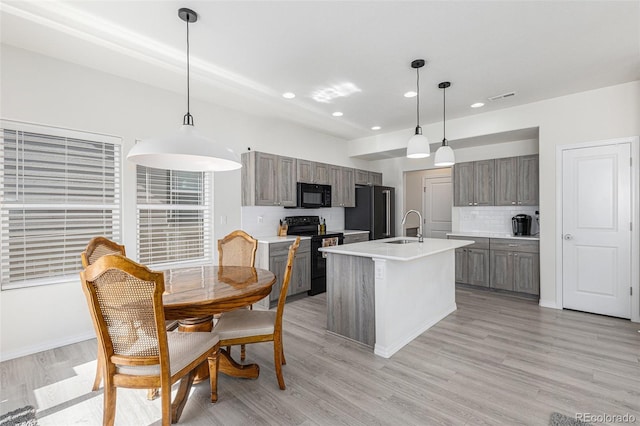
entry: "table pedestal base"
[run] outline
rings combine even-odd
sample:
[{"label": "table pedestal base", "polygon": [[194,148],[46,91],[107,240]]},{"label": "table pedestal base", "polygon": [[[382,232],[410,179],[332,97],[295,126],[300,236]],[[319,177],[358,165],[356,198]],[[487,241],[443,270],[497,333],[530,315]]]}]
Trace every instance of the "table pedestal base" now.
[{"label": "table pedestal base", "polygon": [[[219,372],[233,377],[252,379],[257,379],[259,375],[259,366],[256,364],[248,364],[244,365],[237,363],[226,349],[220,349],[219,360]],[[210,332],[213,328],[213,316],[188,319],[179,321],[179,326],[178,331],[183,332]],[[196,375],[194,379],[194,384],[199,383],[209,378],[209,371],[208,362],[205,362],[198,367]]]},{"label": "table pedestal base", "polygon": [[252,379],[257,379],[259,375],[259,365],[255,364],[250,364],[242,365],[233,360],[229,352],[225,349],[221,349],[219,359],[219,372],[234,377]]}]

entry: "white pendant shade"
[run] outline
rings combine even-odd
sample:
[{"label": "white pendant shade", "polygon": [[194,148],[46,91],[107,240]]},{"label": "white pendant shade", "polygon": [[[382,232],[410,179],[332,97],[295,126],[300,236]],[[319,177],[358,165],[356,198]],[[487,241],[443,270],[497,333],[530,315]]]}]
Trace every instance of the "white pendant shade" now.
[{"label": "white pendant shade", "polygon": [[409,141],[408,143],[406,156],[409,158],[425,158],[430,156],[430,151],[429,142],[426,136],[419,134],[415,134]]},{"label": "white pendant shade", "polygon": [[444,146],[439,147],[435,154],[434,161],[434,165],[440,167],[446,167],[451,166],[455,164],[455,160],[454,153],[451,147],[447,145],[442,145]]},{"label": "white pendant shade", "polygon": [[192,125],[182,125],[179,130],[165,137],[153,139],[146,139],[136,144],[127,155],[127,159],[137,164],[148,167],[164,169],[191,171],[225,171],[238,169],[242,167],[239,157],[231,149],[223,147],[216,143],[200,135]]}]

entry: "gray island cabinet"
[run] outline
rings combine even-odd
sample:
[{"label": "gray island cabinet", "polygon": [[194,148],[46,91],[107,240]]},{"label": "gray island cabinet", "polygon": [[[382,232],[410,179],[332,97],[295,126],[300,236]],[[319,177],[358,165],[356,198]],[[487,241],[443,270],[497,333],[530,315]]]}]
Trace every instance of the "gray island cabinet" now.
[{"label": "gray island cabinet", "polygon": [[455,249],[471,244],[473,241],[460,240],[426,239],[420,244],[416,238],[403,237],[369,241],[318,249],[327,254],[327,331],[373,348],[376,355],[388,358],[425,331],[456,310],[455,295]]}]

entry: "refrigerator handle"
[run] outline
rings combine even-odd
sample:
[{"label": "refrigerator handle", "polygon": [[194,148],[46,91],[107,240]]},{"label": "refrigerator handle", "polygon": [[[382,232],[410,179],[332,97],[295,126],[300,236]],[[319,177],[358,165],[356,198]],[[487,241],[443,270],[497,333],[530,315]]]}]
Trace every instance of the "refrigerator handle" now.
[{"label": "refrigerator handle", "polygon": [[391,207],[390,196],[391,198],[390,190],[383,190],[382,193],[384,194],[385,198],[385,202],[386,222],[386,226],[384,235],[385,237],[389,237],[391,235],[390,230],[391,225],[390,222],[391,214],[391,210],[390,212]]}]

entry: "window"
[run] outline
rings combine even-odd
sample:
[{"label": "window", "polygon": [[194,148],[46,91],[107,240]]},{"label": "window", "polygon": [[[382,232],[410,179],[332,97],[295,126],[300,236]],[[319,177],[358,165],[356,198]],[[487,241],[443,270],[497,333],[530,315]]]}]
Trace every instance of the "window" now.
[{"label": "window", "polygon": [[2,143],[0,150],[0,220],[1,224],[0,243],[0,281],[2,290],[74,280],[81,269],[80,255],[91,238],[101,235],[120,242],[120,173],[121,141],[117,138],[56,128],[32,125],[2,120],[0,124]]},{"label": "window", "polygon": [[209,183],[210,177],[209,173],[168,170],[151,168],[137,165],[137,192],[138,214],[137,223],[138,255],[140,263],[154,265],[193,261],[211,260],[211,232]]}]

